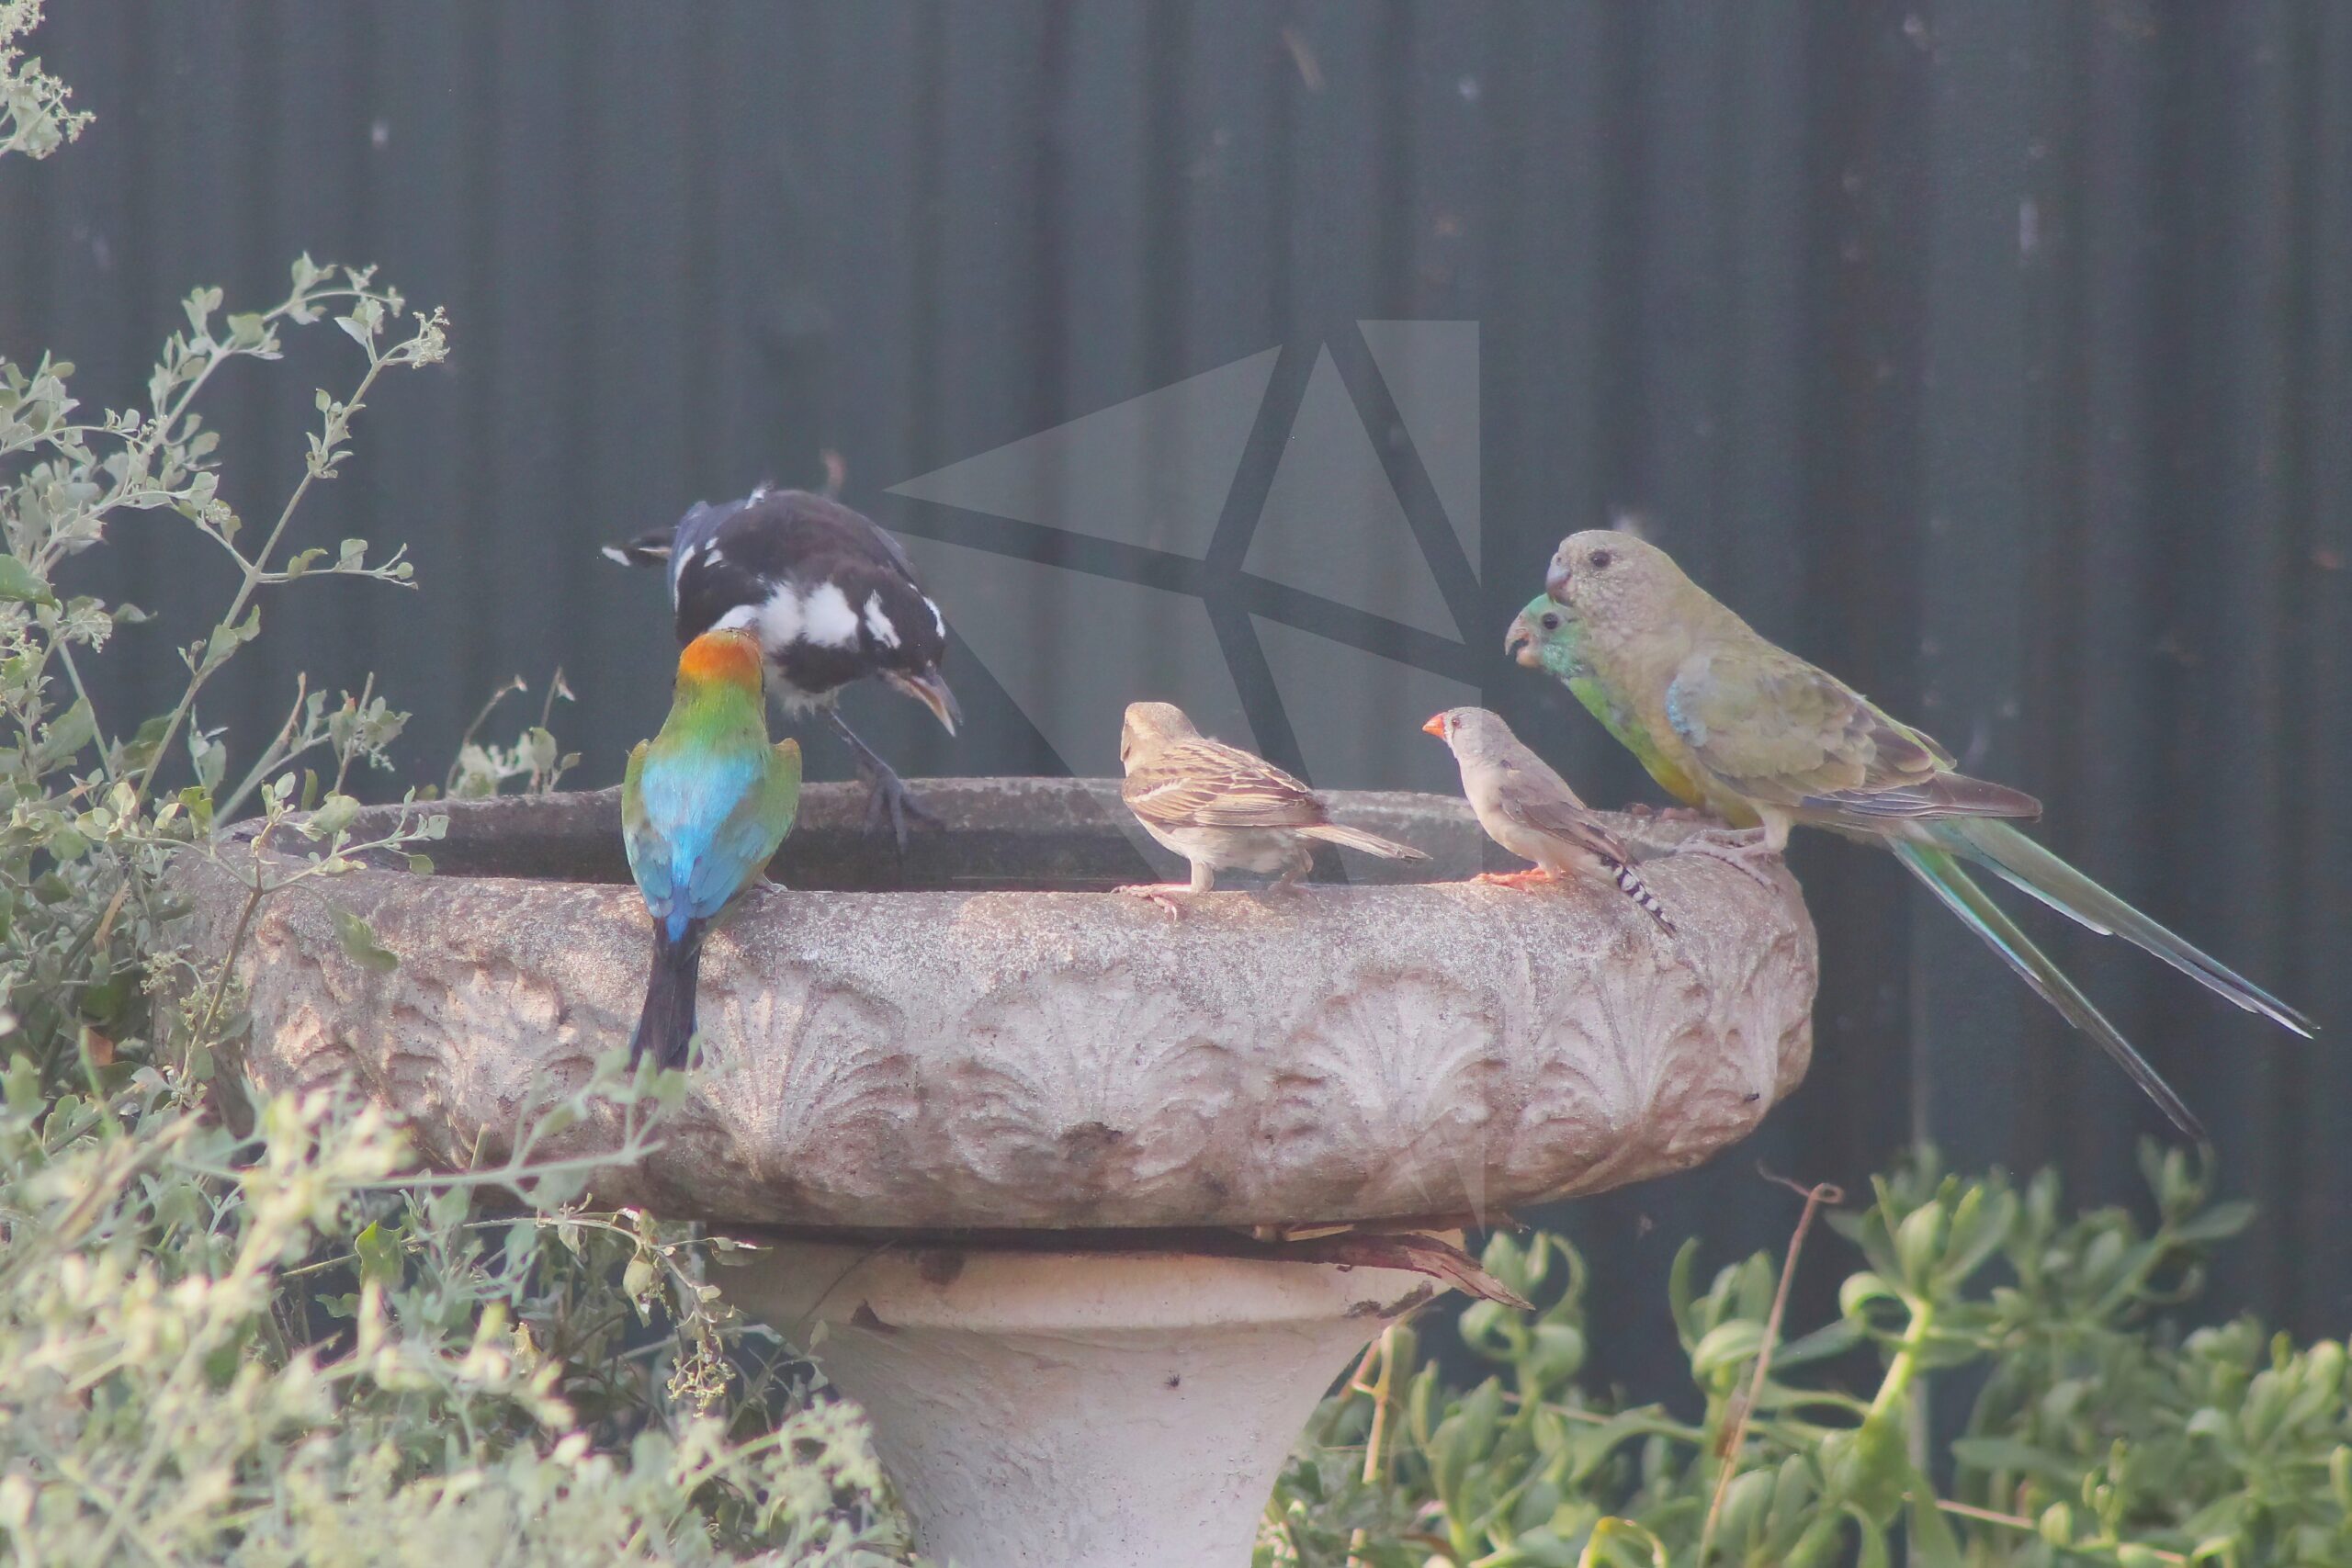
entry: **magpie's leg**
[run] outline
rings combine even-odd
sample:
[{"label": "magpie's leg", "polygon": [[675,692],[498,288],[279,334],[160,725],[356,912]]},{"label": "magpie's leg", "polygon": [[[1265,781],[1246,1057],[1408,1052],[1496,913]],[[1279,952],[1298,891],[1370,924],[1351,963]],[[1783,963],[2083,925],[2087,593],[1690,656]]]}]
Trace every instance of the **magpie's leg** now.
[{"label": "magpie's leg", "polygon": [[851,749],[861,777],[865,781],[870,790],[865,831],[878,831],[887,822],[902,852],[908,840],[908,819],[933,827],[943,826],[937,818],[922,807],[894,770],[851,729],[836,709],[829,705],[825,710],[827,721]]}]

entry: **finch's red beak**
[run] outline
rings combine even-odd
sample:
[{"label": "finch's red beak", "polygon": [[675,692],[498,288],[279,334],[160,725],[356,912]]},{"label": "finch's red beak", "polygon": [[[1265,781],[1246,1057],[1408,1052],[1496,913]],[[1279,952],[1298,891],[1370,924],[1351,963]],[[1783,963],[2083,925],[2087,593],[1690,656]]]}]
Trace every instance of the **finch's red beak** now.
[{"label": "finch's red beak", "polygon": [[1443,713],[1430,717],[1421,728],[1424,732],[1441,739],[1445,739],[1445,724]]}]

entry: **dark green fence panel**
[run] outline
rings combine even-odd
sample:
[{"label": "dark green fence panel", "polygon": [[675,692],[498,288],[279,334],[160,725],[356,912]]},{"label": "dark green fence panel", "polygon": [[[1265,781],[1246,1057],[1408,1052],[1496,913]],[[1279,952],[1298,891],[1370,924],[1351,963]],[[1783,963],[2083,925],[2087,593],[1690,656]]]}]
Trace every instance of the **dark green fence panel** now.
[{"label": "dark green fence panel", "polygon": [[[565,672],[582,700],[557,721],[599,784],[662,711],[672,649],[657,584],[599,561],[594,546],[762,479],[810,483],[838,452],[852,500],[918,536],[1002,538],[951,509],[887,495],[898,482],[1274,346],[1292,398],[1324,343],[1355,386],[1380,388],[1355,321],[1469,319],[1481,330],[1479,615],[1464,658],[1493,701],[1601,800],[1644,796],[1638,773],[1560,694],[1500,660],[1499,636],[1559,535],[1628,508],[1749,618],[2050,803],[2049,840],[2337,1029],[2352,1021],[2352,829],[2334,793],[2352,767],[2352,7],[2319,5],[1653,3],[1400,4],[1025,0],[1009,5],[57,4],[40,47],[99,121],[51,164],[0,167],[0,351],[72,356],[86,400],[128,402],[189,288],[220,281],[243,303],[276,289],[294,252],[364,261],[456,320],[450,367],[383,389],[348,478],[318,497],[310,535],[407,542],[420,570],[413,595],[326,585],[279,600],[274,630],[201,716],[252,741],[282,709],[297,671],[345,686],[370,671],[417,716],[406,750],[420,776],[439,773],[473,710],[504,678]],[[1824,934],[1824,984],[1812,1080],[1748,1150],[1690,1177],[1583,1206],[1572,1220],[1603,1267],[1601,1325],[1633,1382],[1665,1379],[1658,1279],[1679,1239],[1703,1224],[1724,1259],[1783,1236],[1794,1204],[1752,1168],[1852,1180],[1923,1130],[1965,1161],[2058,1162],[2086,1194],[2130,1197],[2132,1145],[2157,1119],[1881,858],[1824,841],[1795,856]],[[2214,1127],[2231,1183],[2266,1211],[2217,1286],[2308,1331],[2340,1330],[2352,1269],[2352,1060],[2337,1039],[2294,1043],[2114,944],[2051,930],[2051,941]],[[176,679],[169,653],[222,587],[206,547],[148,520],[84,570],[164,617],[128,635],[100,693],[115,722],[159,705]],[[1014,691],[962,648],[955,671],[972,724],[954,741],[885,695],[854,703],[876,740],[917,773],[1054,771],[1051,679]],[[220,388],[233,500],[266,513],[296,475],[311,390],[347,369],[327,342]],[[1080,616],[1023,625],[1045,667],[1101,659],[1150,682],[1149,638],[1104,648]]]}]

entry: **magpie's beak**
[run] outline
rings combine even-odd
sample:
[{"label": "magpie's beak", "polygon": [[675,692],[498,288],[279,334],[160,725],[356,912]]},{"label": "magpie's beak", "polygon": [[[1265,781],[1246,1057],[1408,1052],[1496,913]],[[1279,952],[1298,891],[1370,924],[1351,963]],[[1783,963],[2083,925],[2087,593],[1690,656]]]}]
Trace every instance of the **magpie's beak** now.
[{"label": "magpie's beak", "polygon": [[1561,554],[1555,553],[1550,565],[1546,579],[1546,592],[1554,601],[1566,604],[1566,591],[1570,575],[1567,564]]},{"label": "magpie's beak", "polygon": [[883,671],[886,680],[902,694],[921,703],[931,711],[951,736],[956,734],[962,721],[961,707],[942,676],[933,668],[912,675],[895,671]]},{"label": "magpie's beak", "polygon": [[1424,732],[1442,739],[1445,739],[1444,715],[1441,714],[1432,716],[1420,727]]},{"label": "magpie's beak", "polygon": [[1507,657],[1514,658],[1520,665],[1529,668],[1540,668],[1541,661],[1535,647],[1535,631],[1522,613],[1514,619],[1507,634],[1503,650]]}]

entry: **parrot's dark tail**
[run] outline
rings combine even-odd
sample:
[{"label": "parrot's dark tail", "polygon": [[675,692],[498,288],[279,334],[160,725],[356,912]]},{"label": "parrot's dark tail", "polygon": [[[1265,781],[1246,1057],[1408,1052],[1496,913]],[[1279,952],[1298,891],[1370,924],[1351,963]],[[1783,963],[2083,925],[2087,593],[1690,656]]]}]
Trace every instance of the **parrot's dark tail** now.
[{"label": "parrot's dark tail", "polygon": [[620,565],[639,567],[666,566],[671,554],[673,531],[665,528],[657,532],[649,533],[623,543],[603,546],[600,554]]},{"label": "parrot's dark tail", "polygon": [[662,1068],[684,1068],[696,1027],[695,1002],[702,943],[708,922],[696,919],[688,922],[680,940],[671,942],[658,920],[653,930],[653,948],[642,1011],[631,1042],[629,1061],[632,1067],[650,1051]]}]

